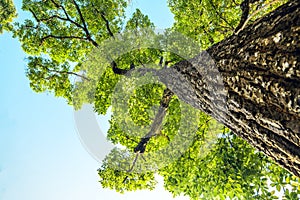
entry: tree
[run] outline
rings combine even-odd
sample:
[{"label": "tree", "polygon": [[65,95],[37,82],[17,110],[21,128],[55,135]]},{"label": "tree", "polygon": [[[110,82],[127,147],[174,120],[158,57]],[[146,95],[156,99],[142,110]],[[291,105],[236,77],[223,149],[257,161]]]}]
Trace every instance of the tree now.
[{"label": "tree", "polygon": [[[97,113],[105,114],[112,105],[113,113],[108,138],[114,143],[127,147],[131,153],[136,153],[136,157],[128,156],[128,152],[112,151],[99,170],[102,185],[121,191],[154,187],[153,172],[145,174],[135,172],[160,159],[159,155],[146,157],[148,153],[155,152],[173,141],[179,128],[181,101],[205,112],[196,112],[192,108],[190,116],[194,119],[187,120],[196,124],[197,129],[192,131],[195,139],[189,148],[173,163],[157,169],[158,173],[164,177],[165,187],[175,195],[183,193],[194,199],[235,197],[254,198],[259,196],[264,199],[274,198],[274,193],[269,192],[267,180],[271,180],[277,190],[284,189],[291,198],[298,192],[298,181],[294,176],[279,168],[232,133],[233,132],[270,157],[295,175],[299,176],[299,55],[299,42],[297,38],[299,34],[299,3],[293,0],[253,23],[246,18],[249,13],[261,12],[265,14],[259,7],[263,6],[263,2],[249,1],[238,2],[232,1],[220,5],[213,1],[201,1],[205,3],[202,8],[192,1],[169,1],[178,23],[172,28],[198,40],[203,48],[207,48],[208,55],[204,51],[190,60],[185,60],[173,54],[154,49],[139,49],[109,61],[98,56],[94,61],[97,65],[92,69],[82,66],[85,56],[96,47],[98,52],[105,51],[99,44],[109,37],[115,38],[116,33],[130,31],[140,35],[139,30],[146,28],[153,29],[153,23],[138,10],[126,24],[122,23],[126,3],[122,1],[59,1],[51,0],[44,2],[34,1],[25,1],[22,8],[31,12],[34,18],[16,26],[15,36],[20,38],[24,50],[30,55],[27,74],[35,91],[42,92],[47,90],[65,98],[78,109],[85,102],[93,103]],[[129,114],[127,115],[112,103],[114,89],[121,78],[133,72],[144,74],[152,71],[164,84],[149,84],[134,90],[129,99]],[[199,19],[199,23],[208,25],[197,29],[181,15],[187,6],[191,8],[200,8],[204,14],[194,19]],[[149,127],[148,131],[140,132],[134,127],[130,129],[135,135],[129,135],[119,126],[129,124],[128,117],[140,126]],[[213,149],[203,155],[199,151],[206,142],[210,132],[212,138],[219,137]],[[210,55],[222,76],[225,90],[220,90],[216,73],[210,67],[211,63],[204,60]],[[114,168],[116,164],[114,157],[124,157],[124,167],[128,170],[121,172]],[[168,67],[145,69],[137,64],[147,64],[155,62]],[[95,93],[77,94],[78,89],[93,87],[96,83],[97,87]],[[211,83],[215,92],[207,91],[203,82]],[[215,122],[206,113],[233,130],[232,132]],[[69,80],[72,75],[82,80],[74,84]],[[198,180],[198,184],[186,186],[191,179]],[[227,98],[227,109],[218,104]],[[286,190],[285,185],[293,182],[293,190]],[[103,77],[95,77],[99,70],[103,72]],[[161,42],[161,37],[154,37],[153,42]],[[94,101],[90,102],[90,96],[95,96]],[[204,21],[212,18],[212,22]],[[211,29],[205,28],[213,24]],[[223,14],[224,9],[230,9]],[[179,83],[177,77],[182,77]],[[184,88],[185,84],[192,86]],[[211,186],[216,189],[210,191]]]},{"label": "tree", "polygon": [[[216,64],[223,80],[227,94],[227,100],[228,112],[223,113],[222,108],[218,108],[218,105],[211,105],[206,99],[220,98],[224,97],[222,93],[204,96],[203,94],[207,94],[206,89],[195,82],[191,83],[193,86],[193,95],[187,97],[186,91],[175,92],[179,98],[212,115],[238,135],[260,150],[297,176],[300,176],[299,159],[299,134],[300,130],[299,121],[299,86],[300,88],[299,76],[298,55],[297,38],[299,31],[297,27],[299,22],[296,18],[299,13],[299,3],[292,1],[279,8],[263,18],[248,26],[237,34],[233,35],[211,47],[207,51]],[[202,76],[196,74],[198,70],[193,67],[192,63],[208,65],[202,61],[204,55],[199,55],[192,60],[180,62],[170,69],[169,75],[180,72],[187,80],[199,79]],[[206,76],[206,79],[217,84],[216,77],[212,77],[215,73],[213,71],[208,73],[211,77]],[[170,83],[175,81],[170,78]]]},{"label": "tree", "polygon": [[0,17],[1,15],[0,22],[0,34],[3,33],[4,30],[11,31],[12,29],[12,25],[11,23],[14,17],[15,18],[17,16],[15,7],[13,3],[13,1],[9,0],[1,0],[0,3]]}]

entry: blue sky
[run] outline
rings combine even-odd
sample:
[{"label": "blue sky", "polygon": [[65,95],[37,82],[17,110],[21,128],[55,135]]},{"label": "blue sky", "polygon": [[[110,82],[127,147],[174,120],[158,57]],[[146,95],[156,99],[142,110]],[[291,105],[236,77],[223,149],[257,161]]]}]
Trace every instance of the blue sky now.
[{"label": "blue sky", "polygon": [[[10,34],[4,33],[0,38],[1,79],[0,80],[1,94],[0,115],[0,200],[64,200],[73,199],[71,200],[120,199],[134,199],[153,200],[153,198],[160,199],[173,199],[171,195],[162,189],[162,182],[154,192],[142,191],[122,195],[106,189],[102,189],[98,181],[97,170],[100,164],[95,160],[88,153],[81,144],[76,132],[72,108],[66,104],[63,99],[54,98],[51,94],[37,94],[30,90],[28,81],[25,75],[26,63],[24,59],[26,56],[22,51],[19,43],[16,39],[12,39]],[[135,7],[139,7],[144,13],[149,15],[150,19],[160,28],[169,27],[173,22],[172,16],[167,7],[165,1],[157,0],[133,0],[131,5],[128,9],[129,13],[134,11]],[[24,18],[25,14],[20,11],[21,1],[15,1],[19,14],[20,19]],[[175,198],[178,199],[188,199],[186,198]],[[108,123],[104,121],[100,123]]]}]

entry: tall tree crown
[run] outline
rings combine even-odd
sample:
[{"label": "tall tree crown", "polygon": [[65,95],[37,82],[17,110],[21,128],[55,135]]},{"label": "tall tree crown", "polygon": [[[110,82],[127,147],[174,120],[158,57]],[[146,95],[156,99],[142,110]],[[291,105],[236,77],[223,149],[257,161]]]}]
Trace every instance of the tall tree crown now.
[{"label": "tall tree crown", "polygon": [[[55,96],[64,98],[78,110],[85,103],[92,103],[97,114],[107,114],[110,107],[112,115],[107,137],[113,144],[122,145],[126,150],[115,149],[106,157],[98,171],[102,186],[119,192],[132,191],[139,189],[153,189],[156,183],[154,177],[155,173],[163,176],[166,189],[175,196],[183,193],[193,199],[224,199],[228,198],[255,199],[276,199],[275,190],[269,188],[269,183],[279,191],[283,190],[287,199],[295,199],[300,192],[299,180],[289,172],[281,168],[232,132],[236,126],[230,125],[241,119],[247,110],[240,109],[242,114],[236,119],[221,121],[229,127],[224,126],[208,115],[218,111],[212,109],[203,101],[202,107],[206,113],[190,108],[187,116],[181,114],[185,107],[181,100],[185,93],[179,94],[160,82],[149,83],[137,88],[131,89],[132,85],[138,81],[129,77],[142,72],[146,78],[149,71],[162,74],[168,72],[167,76],[173,78],[169,71],[179,71],[188,77],[195,87],[195,91],[201,93],[200,86],[194,83],[201,79],[199,73],[189,66],[191,62],[171,52],[153,48],[138,48],[139,41],[135,40],[137,48],[121,55],[109,55],[112,46],[105,46],[105,42],[109,40],[117,42],[120,33],[130,38],[148,34],[148,40],[157,45],[164,45],[167,39],[171,45],[170,49],[176,49],[180,43],[172,38],[172,33],[179,32],[191,38],[214,57],[219,69],[223,70],[225,87],[230,88],[227,83],[238,80],[238,73],[255,86],[260,85],[251,79],[256,75],[255,69],[246,73],[249,65],[245,62],[239,62],[240,70],[233,71],[229,76],[226,69],[237,65],[239,53],[239,47],[244,47],[249,54],[247,58],[256,62],[255,52],[259,42],[264,42],[267,35],[252,35],[250,25],[257,19],[274,10],[281,5],[288,10],[292,7],[294,14],[299,12],[299,4],[296,0],[286,4],[286,1],[226,0],[222,1],[208,0],[197,1],[169,0],[169,6],[175,17],[175,25],[164,32],[156,34],[154,25],[147,16],[137,9],[128,21],[124,21],[127,1],[119,0],[52,0],[40,1],[24,0],[22,9],[31,13],[33,17],[21,23],[15,23],[14,36],[19,38],[23,49],[28,55],[27,75],[32,89],[37,92],[52,92]],[[182,137],[190,137],[190,130],[193,134],[192,141],[182,154],[172,162],[154,170],[141,173],[146,167],[163,160],[157,152],[172,144],[178,134]],[[287,54],[295,56],[297,67],[299,62],[299,44],[294,42],[299,36],[299,20],[294,18],[289,22],[294,32],[294,40],[282,42],[283,46],[289,44],[291,49]],[[299,95],[299,69],[291,77],[287,77],[289,66],[281,65],[284,67],[277,70],[285,77],[284,81],[296,80],[290,89],[291,95]],[[240,135],[254,146],[265,136],[258,137],[256,141],[252,141],[247,136],[250,126],[243,124]],[[266,26],[274,15],[270,14],[263,20],[256,22],[257,27],[263,26],[271,32],[278,29]],[[268,56],[266,52],[275,50],[281,42],[263,50],[259,56]],[[243,85],[236,83],[237,87],[242,87],[243,95],[247,97],[251,85]],[[170,157],[181,150],[179,144],[167,153]],[[126,111],[116,105],[123,100],[128,106]],[[299,136],[289,140],[297,144],[293,146],[299,147]],[[295,115],[299,117],[296,103],[291,106]],[[273,80],[272,74],[265,69],[262,73]],[[283,18],[289,16],[281,10],[276,13]],[[183,118],[189,122],[183,127],[180,123]],[[284,35],[278,35],[273,41],[284,39]],[[149,70],[143,70],[152,63],[157,64]],[[258,42],[247,46],[246,42],[253,42],[256,36]],[[283,166],[284,158],[276,161]],[[235,41],[240,36],[245,36],[243,40]],[[299,177],[299,172],[288,169]],[[293,130],[297,129],[297,121],[290,126],[296,126]],[[281,147],[275,147],[271,152],[275,152]],[[264,110],[254,112],[262,115]],[[192,124],[197,129],[189,130]],[[122,41],[115,46],[122,47]],[[216,120],[223,116],[215,115]],[[127,49],[125,41],[122,48]],[[119,170],[116,166],[120,167],[127,170]],[[277,101],[285,101],[280,97]],[[298,159],[294,162],[299,166]],[[116,48],[111,52],[118,52]],[[121,90],[116,93],[116,88]],[[233,108],[240,102],[237,101]],[[230,54],[231,49],[235,52]],[[288,184],[291,188],[287,189]]]}]

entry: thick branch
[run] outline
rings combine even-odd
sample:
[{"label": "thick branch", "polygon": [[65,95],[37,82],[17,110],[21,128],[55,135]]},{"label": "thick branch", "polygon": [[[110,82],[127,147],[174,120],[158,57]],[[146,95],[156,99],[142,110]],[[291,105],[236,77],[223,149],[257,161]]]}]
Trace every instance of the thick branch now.
[{"label": "thick branch", "polygon": [[172,91],[167,88],[164,91],[162,99],[160,103],[160,106],[153,122],[151,125],[150,131],[142,138],[141,139],[138,145],[135,147],[134,152],[137,153],[144,153],[146,148],[146,145],[150,139],[152,137],[159,134],[160,130],[161,131],[163,120],[166,115],[167,110],[172,97],[174,94]]},{"label": "thick branch", "polygon": [[136,67],[132,64],[130,65],[130,69],[124,69],[118,68],[116,62],[114,61],[113,60],[111,64],[113,72],[116,74],[121,75],[125,75],[133,69]]},{"label": "thick branch", "polygon": [[241,29],[241,28],[244,24],[248,17],[250,9],[249,2],[249,0],[245,0],[241,3],[240,7],[242,11],[242,13],[240,21],[238,25],[235,30],[235,32],[236,32]]}]

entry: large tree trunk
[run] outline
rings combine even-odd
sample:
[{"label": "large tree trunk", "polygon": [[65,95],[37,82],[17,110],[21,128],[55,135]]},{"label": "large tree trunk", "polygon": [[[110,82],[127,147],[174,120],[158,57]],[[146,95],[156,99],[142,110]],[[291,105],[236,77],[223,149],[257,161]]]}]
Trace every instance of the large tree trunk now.
[{"label": "large tree trunk", "polygon": [[[221,122],[260,151],[266,154],[295,175],[300,177],[300,42],[299,38],[300,28],[300,0],[294,0],[280,7],[263,18],[248,26],[237,35],[232,36],[211,47],[207,51],[218,70],[212,68],[213,63],[208,59],[207,53],[203,52],[189,61],[183,61],[170,68],[160,71],[158,75],[175,94],[182,100],[211,115]],[[225,85],[220,84],[220,78]],[[225,98],[226,104],[222,103]]]}]

